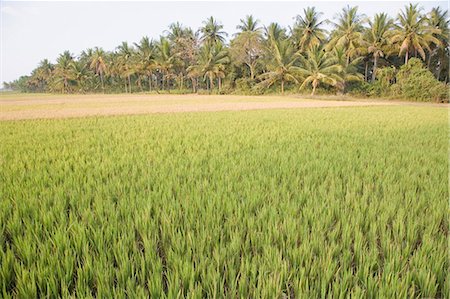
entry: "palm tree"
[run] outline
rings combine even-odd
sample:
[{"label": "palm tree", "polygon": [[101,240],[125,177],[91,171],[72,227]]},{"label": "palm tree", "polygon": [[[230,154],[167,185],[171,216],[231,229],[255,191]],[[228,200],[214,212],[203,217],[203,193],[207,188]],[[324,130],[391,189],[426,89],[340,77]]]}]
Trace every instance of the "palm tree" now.
[{"label": "palm tree", "polygon": [[75,61],[71,64],[70,73],[70,79],[74,81],[77,86],[79,87],[78,92],[84,93],[86,90],[86,83],[90,76],[88,69],[88,68],[84,62],[80,61]]},{"label": "palm tree", "polygon": [[431,71],[431,62],[434,57],[437,57],[434,67],[434,71],[433,72],[439,80],[443,67],[448,69],[450,52],[449,45],[449,38],[450,34],[449,29],[449,24],[448,11],[442,11],[440,7],[437,7],[432,9],[427,20],[429,26],[436,29],[440,30],[440,34],[433,34],[440,42],[438,45],[434,44],[430,45],[431,50],[430,54],[428,58],[428,66]]},{"label": "palm tree", "polygon": [[312,47],[317,46],[324,42],[326,38],[326,30],[322,28],[325,22],[320,20],[322,13],[316,11],[314,7],[309,7],[303,10],[304,16],[298,15],[292,31],[292,35],[296,43],[299,50],[303,52],[311,48]]},{"label": "palm tree", "polygon": [[89,68],[98,76],[99,76],[101,81],[102,90],[104,93],[104,75],[106,71],[107,66],[106,63],[106,55],[105,51],[101,48],[96,47],[93,51],[90,60]]},{"label": "palm tree", "polygon": [[40,91],[45,91],[48,83],[52,76],[52,73],[54,69],[54,66],[50,63],[48,59],[45,59],[40,62],[38,66],[32,73],[32,77],[33,81],[35,81],[37,86]]},{"label": "palm tree", "polygon": [[225,66],[229,61],[228,53],[224,47],[221,43],[217,43],[214,45],[206,44],[201,48],[197,64],[188,68],[189,73],[191,77],[201,75],[204,80],[209,79],[209,84],[207,84],[207,87],[210,92],[214,87],[214,80],[217,79],[218,81],[218,87],[220,92],[222,79],[225,75]]},{"label": "palm tree", "polygon": [[325,51],[321,46],[315,46],[306,52],[306,56],[300,56],[301,63],[298,71],[304,79],[299,89],[302,89],[311,84],[312,88],[311,96],[315,94],[316,89],[320,84],[324,84],[332,86],[337,86],[343,79],[340,77],[341,67],[338,63],[337,59],[330,53]]},{"label": "palm tree", "polygon": [[260,27],[259,26],[259,20],[255,19],[252,15],[247,15],[244,19],[240,19],[240,24],[236,26],[236,30],[237,29],[241,32],[259,32],[263,29]]},{"label": "palm tree", "polygon": [[74,62],[74,58],[69,51],[65,51],[65,52],[61,54],[57,59],[57,63],[55,67],[55,78],[56,88],[61,90],[62,93],[66,93],[70,91],[70,87],[71,71],[72,65]]},{"label": "palm tree", "polygon": [[162,90],[167,86],[168,88],[169,79],[173,78],[172,74],[172,70],[176,57],[172,50],[168,39],[164,37],[160,37],[160,40],[157,46],[158,52],[155,60],[157,69],[161,73],[162,77]]},{"label": "palm tree", "polygon": [[400,12],[397,18],[398,22],[395,26],[395,30],[393,31],[392,42],[399,45],[399,56],[405,55],[405,64],[407,64],[410,53],[414,53],[416,57],[418,53],[424,60],[426,56],[425,50],[431,52],[430,45],[433,43],[439,46],[440,42],[434,35],[440,33],[439,29],[428,26],[426,17],[420,14],[421,9],[419,9],[417,4],[411,4],[405,7],[405,10]]},{"label": "palm tree", "polygon": [[293,82],[298,83],[297,75],[298,73],[298,67],[295,65],[300,56],[298,54],[292,42],[288,39],[275,40],[275,38],[271,37],[271,44],[267,51],[271,58],[267,63],[267,69],[268,71],[259,76],[261,80],[260,86],[268,87],[280,81],[281,89],[281,93],[284,94],[284,86],[286,82]]},{"label": "palm tree", "polygon": [[204,26],[200,29],[201,35],[201,41],[210,44],[220,43],[224,43],[225,42],[225,38],[228,34],[224,31],[220,31],[223,29],[223,25],[218,22],[217,22],[212,16],[202,23]]},{"label": "palm tree", "polygon": [[133,68],[133,61],[132,63],[134,49],[133,48],[129,46],[127,42],[122,42],[122,44],[117,47],[117,54],[118,62],[120,69],[120,76],[123,78],[128,79],[126,80],[125,81],[125,92],[127,92],[127,82],[128,80],[128,90],[131,94],[131,75],[134,74],[135,70]]},{"label": "palm tree", "polygon": [[332,53],[335,58],[337,63],[340,67],[339,75],[342,79],[337,85],[338,88],[340,88],[341,92],[345,92],[346,83],[350,82],[364,81],[364,76],[358,72],[358,67],[365,58],[362,56],[356,57],[349,63],[347,63],[347,57],[345,49],[341,48],[335,48]]},{"label": "palm tree", "polygon": [[156,47],[154,42],[147,37],[143,37],[139,43],[134,44],[137,49],[138,68],[138,72],[144,74],[144,76],[147,76],[149,88],[150,92],[152,89],[152,80],[153,72],[156,67]]},{"label": "palm tree", "polygon": [[235,39],[232,40],[231,45],[231,50],[232,56],[236,62],[240,64],[244,64],[248,66],[250,73],[250,79],[253,80],[255,76],[255,71],[258,60],[262,53],[262,28],[258,26],[260,20],[256,20],[250,15],[245,18],[240,20],[241,24],[236,27],[236,28],[241,31],[237,33]]},{"label": "palm tree", "polygon": [[345,49],[347,58],[346,59],[347,64],[349,64],[351,59],[352,58],[360,54],[362,50],[362,37],[363,25],[365,21],[364,15],[358,14],[358,7],[356,6],[354,7],[346,6],[338,16],[338,21],[335,23],[331,23],[334,25],[334,29],[331,34],[331,38],[327,48],[329,50],[336,47],[340,47]]},{"label": "palm tree", "polygon": [[269,45],[274,42],[282,40],[287,38],[286,29],[282,27],[277,23],[272,23],[268,25],[270,26],[265,27],[265,35],[267,42],[268,40]]},{"label": "palm tree", "polygon": [[391,29],[393,25],[393,20],[385,13],[376,14],[373,21],[369,20],[369,29],[365,31],[364,41],[366,45],[368,54],[372,54],[373,59],[372,82],[375,80],[376,72],[378,65],[378,59],[385,56],[391,49],[390,37],[392,32]]}]

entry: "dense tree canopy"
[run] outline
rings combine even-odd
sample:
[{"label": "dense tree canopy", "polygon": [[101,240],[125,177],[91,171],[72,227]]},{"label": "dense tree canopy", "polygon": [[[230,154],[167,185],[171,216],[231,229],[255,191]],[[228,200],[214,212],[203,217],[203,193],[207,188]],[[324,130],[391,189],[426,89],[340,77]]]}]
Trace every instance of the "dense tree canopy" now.
[{"label": "dense tree canopy", "polygon": [[238,32],[230,37],[224,30],[221,22],[213,17],[208,18],[197,31],[176,22],[169,25],[168,29],[157,39],[143,37],[138,43],[130,44],[124,41],[112,52],[98,47],[85,50],[78,57],[67,51],[58,57],[54,65],[45,58],[29,76],[24,76],[11,83],[4,83],[5,87],[27,92],[83,93],[90,92],[194,92],[225,93],[238,92],[260,93],[310,90],[314,95],[318,89],[322,92],[352,92],[356,85],[358,90],[369,90],[380,81],[385,68],[393,71],[395,84],[395,75],[402,65],[407,64],[411,57],[418,58],[437,81],[449,82],[449,25],[448,12],[438,7],[427,13],[416,4],[409,4],[394,19],[384,13],[367,16],[360,14],[357,6],[347,6],[332,20],[322,19],[323,14],[312,7],[305,8],[295,19],[293,26],[285,29],[276,22],[265,26],[254,16],[248,14],[236,27]]}]

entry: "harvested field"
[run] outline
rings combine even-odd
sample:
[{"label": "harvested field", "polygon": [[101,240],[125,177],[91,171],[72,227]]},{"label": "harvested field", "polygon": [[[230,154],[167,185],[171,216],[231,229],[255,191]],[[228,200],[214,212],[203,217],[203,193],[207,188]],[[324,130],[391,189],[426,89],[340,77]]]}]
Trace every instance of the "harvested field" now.
[{"label": "harvested field", "polygon": [[356,100],[349,101],[335,100],[311,99],[289,96],[251,96],[209,95],[42,95],[12,94],[0,96],[0,120],[44,119],[95,116],[122,115],[181,112],[218,111],[255,110],[271,109],[337,107],[372,106],[401,105],[411,105],[413,103],[380,101]]}]

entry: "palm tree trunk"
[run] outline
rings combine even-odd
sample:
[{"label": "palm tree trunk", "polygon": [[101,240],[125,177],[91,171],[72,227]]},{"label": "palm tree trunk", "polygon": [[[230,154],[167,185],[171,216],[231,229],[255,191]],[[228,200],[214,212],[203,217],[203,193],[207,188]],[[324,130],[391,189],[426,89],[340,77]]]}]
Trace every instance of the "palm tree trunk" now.
[{"label": "palm tree trunk", "polygon": [[152,76],[150,73],[148,76],[148,91],[152,91]]},{"label": "palm tree trunk", "polygon": [[131,88],[131,79],[129,74],[128,76],[128,80],[129,88],[129,92],[132,93]]},{"label": "palm tree trunk", "polygon": [[281,82],[281,93],[283,96],[284,92],[284,79],[282,79]]},{"label": "palm tree trunk", "polygon": [[406,51],[405,56],[405,64],[409,63],[408,62],[408,59],[409,53],[410,52]]},{"label": "palm tree trunk", "polygon": [[364,78],[367,83],[368,81],[368,61],[366,61],[365,64],[365,76]]},{"label": "palm tree trunk", "polygon": [[312,96],[314,96],[316,89],[317,85],[313,82],[312,87],[313,85],[313,89],[311,95]]},{"label": "palm tree trunk", "polygon": [[250,74],[250,79],[253,80],[254,80],[254,68],[253,64],[249,63],[250,64],[246,64],[249,66]]},{"label": "palm tree trunk", "polygon": [[100,71],[100,76],[101,82],[103,93],[105,92],[104,88],[104,84],[103,73],[104,72]]},{"label": "palm tree trunk", "polygon": [[209,78],[210,82],[209,90],[210,94],[212,92],[213,84],[213,78],[211,75]]},{"label": "palm tree trunk", "polygon": [[374,62],[372,74],[372,80],[370,81],[374,82],[376,77],[376,73],[378,61],[378,57],[376,54],[374,57]]},{"label": "palm tree trunk", "polygon": [[222,86],[221,82],[221,78],[219,76],[218,81],[218,85],[219,93],[221,89],[221,84]]}]

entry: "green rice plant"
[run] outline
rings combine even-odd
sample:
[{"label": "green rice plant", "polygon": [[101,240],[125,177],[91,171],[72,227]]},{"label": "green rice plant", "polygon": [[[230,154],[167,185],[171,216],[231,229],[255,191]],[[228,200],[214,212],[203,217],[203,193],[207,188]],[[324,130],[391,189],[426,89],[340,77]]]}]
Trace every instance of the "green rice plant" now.
[{"label": "green rice plant", "polygon": [[448,111],[442,107],[373,107],[200,113],[0,122],[0,298],[70,297],[93,298],[165,297],[290,298],[388,298],[417,297],[446,298],[449,292],[448,263]]}]

